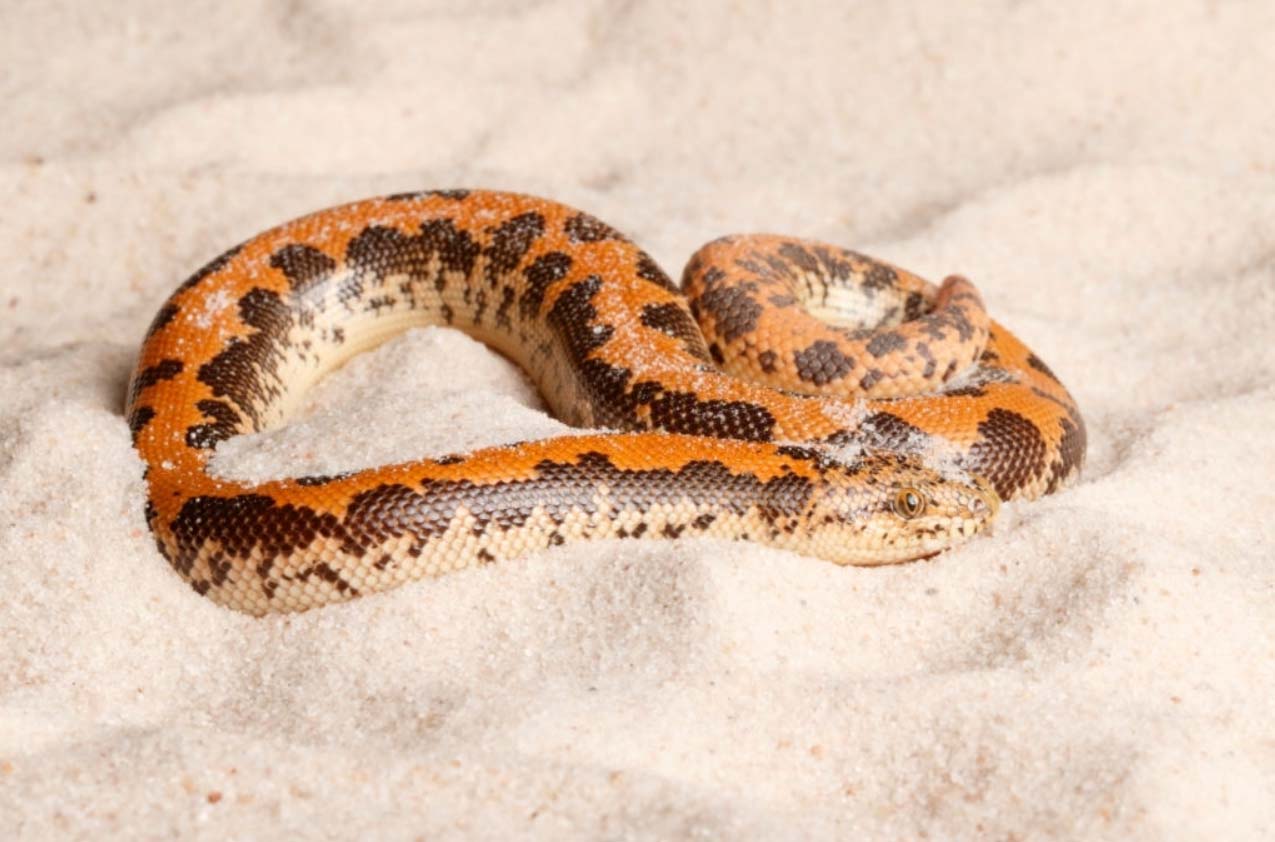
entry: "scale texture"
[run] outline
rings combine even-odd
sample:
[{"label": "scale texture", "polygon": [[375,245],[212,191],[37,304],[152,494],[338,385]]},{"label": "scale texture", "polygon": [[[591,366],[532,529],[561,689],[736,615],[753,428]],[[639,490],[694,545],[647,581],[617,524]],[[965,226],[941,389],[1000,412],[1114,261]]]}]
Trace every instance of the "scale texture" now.
[{"label": "scale texture", "polygon": [[[936,287],[897,267],[830,245],[770,235],[727,237],[709,244],[689,260],[681,289],[635,244],[595,217],[546,199],[499,192],[453,190],[396,195],[325,210],[263,233],[215,259],[184,283],[160,309],[145,340],[129,391],[128,418],[149,482],[148,520],[163,554],[193,587],[221,604],[255,614],[302,610],[467,566],[512,558],[569,541],[608,538],[664,539],[700,535],[759,541],[840,563],[877,564],[930,556],[981,530],[1002,499],[1033,498],[1062,488],[1077,477],[1085,451],[1085,425],[1071,396],[1040,359],[986,314],[975,286],[956,276]],[[527,370],[558,417],[580,427],[615,429],[331,476],[300,477],[255,485],[213,477],[207,467],[215,445],[229,437],[283,424],[308,386],[352,356],[416,324],[452,325],[490,344]]]}]

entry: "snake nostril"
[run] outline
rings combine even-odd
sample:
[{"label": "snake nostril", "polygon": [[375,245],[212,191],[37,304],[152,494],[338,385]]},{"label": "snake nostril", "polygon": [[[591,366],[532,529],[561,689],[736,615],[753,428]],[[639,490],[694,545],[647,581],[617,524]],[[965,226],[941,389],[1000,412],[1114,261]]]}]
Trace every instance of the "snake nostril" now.
[{"label": "snake nostril", "polygon": [[986,491],[973,498],[971,508],[974,513],[980,516],[994,517],[997,513],[999,508],[999,499],[994,492]]}]

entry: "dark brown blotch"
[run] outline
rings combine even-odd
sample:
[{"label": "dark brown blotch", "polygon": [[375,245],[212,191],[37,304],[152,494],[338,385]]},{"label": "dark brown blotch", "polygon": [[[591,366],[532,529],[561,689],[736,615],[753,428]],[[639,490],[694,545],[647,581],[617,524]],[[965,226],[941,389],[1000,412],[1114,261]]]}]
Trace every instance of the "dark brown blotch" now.
[{"label": "dark brown blotch", "polygon": [[452,219],[433,219],[422,223],[418,234],[405,234],[397,229],[383,226],[368,226],[346,246],[345,261],[355,271],[348,283],[347,299],[361,296],[363,284],[382,284],[387,277],[405,275],[417,282],[434,281],[436,288],[441,290],[443,281],[441,274],[436,277],[431,274],[431,264],[436,257],[443,272],[457,272],[469,276],[482,248],[466,230],[458,229]]},{"label": "dark brown blotch", "polygon": [[348,582],[333,568],[325,562],[317,562],[312,565],[301,569],[292,577],[299,581],[304,582],[313,576],[334,586],[338,591],[351,597],[359,595],[358,589]]},{"label": "dark brown blotch", "polygon": [[498,327],[507,331],[512,328],[512,323],[510,318],[510,314],[513,305],[516,299],[516,294],[515,289],[508,285],[501,288],[501,300],[495,312],[495,323]]},{"label": "dark brown blotch", "polygon": [[833,281],[845,281],[849,277],[852,267],[850,260],[856,256],[852,253],[841,249],[830,248],[821,244],[816,244],[811,248],[819,261],[824,276]]},{"label": "dark brown blotch", "polygon": [[652,386],[658,388],[658,384],[646,382],[634,384],[632,390],[628,387],[633,374],[629,369],[612,365],[601,359],[592,358],[577,362],[573,367],[581,393],[590,406],[595,422],[607,427],[623,429],[637,429],[643,427],[633,412],[637,405],[649,401],[653,396]]},{"label": "dark brown blotch", "polygon": [[860,378],[859,388],[865,392],[871,389],[884,378],[884,372],[876,368],[870,370]]},{"label": "dark brown blotch", "polygon": [[945,396],[952,397],[965,397],[980,398],[986,396],[986,390],[980,386],[976,385],[966,385],[958,387],[946,389],[941,393]]},{"label": "dark brown blotch", "polygon": [[173,320],[180,311],[179,307],[170,301],[162,306],[150,324],[145,338],[149,339]]},{"label": "dark brown blotch", "polygon": [[907,341],[905,337],[896,331],[882,331],[873,336],[866,346],[868,352],[874,357],[878,358],[907,347]]},{"label": "dark brown blotch", "polygon": [[254,422],[253,430],[260,429],[263,408],[282,393],[282,385],[277,372],[284,359],[287,335],[293,323],[293,314],[289,307],[275,292],[256,287],[243,296],[239,303],[240,321],[255,330],[245,337],[232,337],[222,351],[198,369],[198,380],[208,386],[215,397],[228,397]]},{"label": "dark brown blotch", "polygon": [[298,485],[305,487],[313,487],[320,486],[348,478],[354,474],[354,472],[346,472],[324,475],[313,475],[297,477],[295,481]]},{"label": "dark brown blotch", "polygon": [[175,554],[168,559],[180,573],[188,576],[201,549],[212,543],[218,545],[222,554],[229,558],[247,559],[257,547],[266,559],[286,557],[306,547],[318,537],[345,538],[345,533],[338,518],[331,514],[317,512],[305,506],[280,505],[269,495],[245,494],[230,497],[200,496],[186,501],[171,525]]},{"label": "dark brown blotch", "polygon": [[[378,546],[389,540],[410,534],[420,539],[427,539],[445,531],[453,519],[460,500],[453,495],[431,494],[429,488],[419,491],[400,483],[386,483],[359,493],[352,498],[342,521],[342,533],[349,546]],[[473,484],[465,481],[465,488]],[[443,487],[449,483],[439,482]]]},{"label": "dark brown blotch", "polygon": [[800,244],[792,241],[780,244],[777,250],[780,255],[803,271],[815,273],[819,271],[820,263],[817,257]]},{"label": "dark brown blotch", "polygon": [[1057,377],[1052,371],[1035,353],[1030,353],[1026,361],[1029,367],[1041,373],[1056,383],[1060,383]]},{"label": "dark brown blotch", "polygon": [[776,418],[766,407],[742,401],[702,400],[694,393],[669,391],[662,393],[648,404],[653,427],[671,432],[758,441],[769,441],[773,439]]},{"label": "dark brown blotch", "polygon": [[156,412],[151,406],[135,406],[129,415],[128,420],[128,426],[130,430],[132,442],[135,446],[142,430],[156,416]]},{"label": "dark brown blotch", "polygon": [[709,355],[705,347],[703,335],[683,302],[679,301],[645,305],[641,310],[640,319],[642,324],[681,341],[684,348],[691,356],[701,360],[707,360]]},{"label": "dark brown blotch", "polygon": [[858,430],[861,440],[873,449],[907,452],[916,450],[928,437],[921,429],[908,423],[898,416],[884,411],[879,411],[868,416],[860,423]]},{"label": "dark brown blotch", "polygon": [[465,189],[432,189],[426,190],[395,193],[384,197],[388,201],[415,201],[437,196],[443,198],[460,201],[468,197],[472,191]]},{"label": "dark brown blotch", "polygon": [[493,286],[496,279],[518,267],[534,241],[544,234],[546,222],[543,215],[534,211],[530,211],[513,217],[503,222],[492,232],[490,241],[484,252],[487,258],[486,274],[489,281]]},{"label": "dark brown blotch", "polygon": [[573,258],[562,252],[548,252],[536,258],[523,272],[525,280],[525,288],[519,300],[519,312],[524,319],[535,317],[539,312],[550,286],[565,277],[573,264]]},{"label": "dark brown blotch", "polygon": [[866,257],[860,256],[867,263],[868,267],[863,274],[863,286],[866,290],[874,291],[894,288],[898,282],[897,271],[892,267]]},{"label": "dark brown blotch", "polygon": [[337,261],[318,249],[306,244],[294,243],[282,247],[271,255],[269,261],[271,266],[283,272],[293,294],[299,294],[327,279],[336,268]]},{"label": "dark brown blotch", "polygon": [[905,301],[903,318],[906,320],[914,320],[918,318],[927,311],[927,304],[924,297],[920,292],[912,291],[907,294]]},{"label": "dark brown blotch", "polygon": [[565,347],[573,361],[582,361],[594,350],[605,344],[614,333],[614,327],[600,323],[592,299],[602,287],[603,281],[598,275],[592,275],[571,285],[558,295],[546,316],[546,321]]},{"label": "dark brown blotch", "polygon": [[144,390],[157,383],[174,378],[184,370],[184,364],[180,359],[168,358],[139,372],[132,382],[130,404]]},{"label": "dark brown blotch", "polygon": [[755,330],[763,308],[752,296],[758,286],[753,282],[743,282],[737,285],[722,284],[717,281],[725,275],[714,267],[704,274],[704,290],[698,298],[699,305],[712,316],[717,331],[726,342],[731,342]]},{"label": "dark brown blotch", "polygon": [[220,400],[204,399],[197,402],[196,407],[205,417],[212,420],[208,423],[193,425],[186,430],[185,441],[188,446],[199,449],[212,449],[217,443],[240,433],[241,417],[228,403]]},{"label": "dark brown blotch", "polygon": [[915,347],[916,355],[926,362],[920,376],[926,379],[931,378],[935,372],[937,367],[937,360],[930,349],[928,344],[924,342],[917,342]]},{"label": "dark brown blotch", "polygon": [[970,448],[970,470],[987,477],[1003,500],[1008,500],[1044,471],[1045,465],[1046,443],[1041,432],[1034,422],[1020,414],[1003,408],[993,408],[978,426],[980,438]]},{"label": "dark brown blotch", "polygon": [[563,225],[564,231],[570,241],[578,243],[595,242],[607,240],[621,240],[625,239],[618,231],[609,225],[593,216],[585,213],[579,213],[568,218]]},{"label": "dark brown blotch", "polygon": [[665,290],[676,293],[681,293],[678,288],[658,264],[646,252],[639,252],[636,261],[635,272],[636,276]]},{"label": "dark brown blotch", "polygon": [[794,361],[798,376],[802,381],[822,386],[845,377],[854,367],[854,360],[844,355],[836,343],[828,340],[818,340],[805,349],[794,352]]},{"label": "dark brown blotch", "polygon": [[1051,472],[1045,493],[1051,493],[1058,489],[1062,484],[1071,480],[1077,475],[1082,466],[1086,449],[1086,430],[1083,420],[1076,416],[1076,424],[1067,418],[1059,419],[1060,428],[1062,432],[1058,447],[1058,457],[1051,463]]}]

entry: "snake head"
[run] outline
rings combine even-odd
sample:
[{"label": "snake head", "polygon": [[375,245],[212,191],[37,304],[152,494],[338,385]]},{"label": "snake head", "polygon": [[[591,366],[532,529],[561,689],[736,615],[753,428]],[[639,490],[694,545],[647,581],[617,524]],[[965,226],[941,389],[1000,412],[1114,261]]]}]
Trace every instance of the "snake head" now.
[{"label": "snake head", "polygon": [[875,565],[926,558],[964,542],[990,525],[1001,501],[988,482],[955,469],[939,469],[928,465],[916,454],[867,453],[848,463],[832,462],[826,469],[827,488],[818,504],[826,529],[816,531],[821,546],[814,553],[844,564]]}]

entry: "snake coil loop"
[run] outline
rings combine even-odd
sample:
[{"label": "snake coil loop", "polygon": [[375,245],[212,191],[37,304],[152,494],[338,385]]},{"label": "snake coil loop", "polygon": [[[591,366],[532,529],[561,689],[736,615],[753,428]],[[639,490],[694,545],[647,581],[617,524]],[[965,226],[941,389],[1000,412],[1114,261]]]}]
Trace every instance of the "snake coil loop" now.
[{"label": "snake coil loop", "polygon": [[[688,263],[680,289],[639,247],[597,218],[547,199],[487,191],[444,190],[388,196],[325,210],[266,231],[215,259],[178,288],[159,311],[143,344],[127,398],[127,419],[148,474],[147,518],[162,553],[197,592],[249,614],[300,610],[389,588],[410,579],[520,556],[573,540],[702,536],[752,540],[842,563],[874,564],[926,557],[969,537],[988,523],[1001,499],[1031,498],[1060,489],[1077,477],[1085,451],[1085,426],[1070,394],[1041,360],[987,314],[973,284],[954,276],[937,288],[900,268],[827,244],[768,235],[725,237],[703,247]],[[210,474],[209,459],[219,441],[283,424],[308,386],[355,354],[420,323],[456,326],[505,353],[533,378],[555,414],[576,426],[612,429],[331,476],[303,476],[255,485]]]}]

